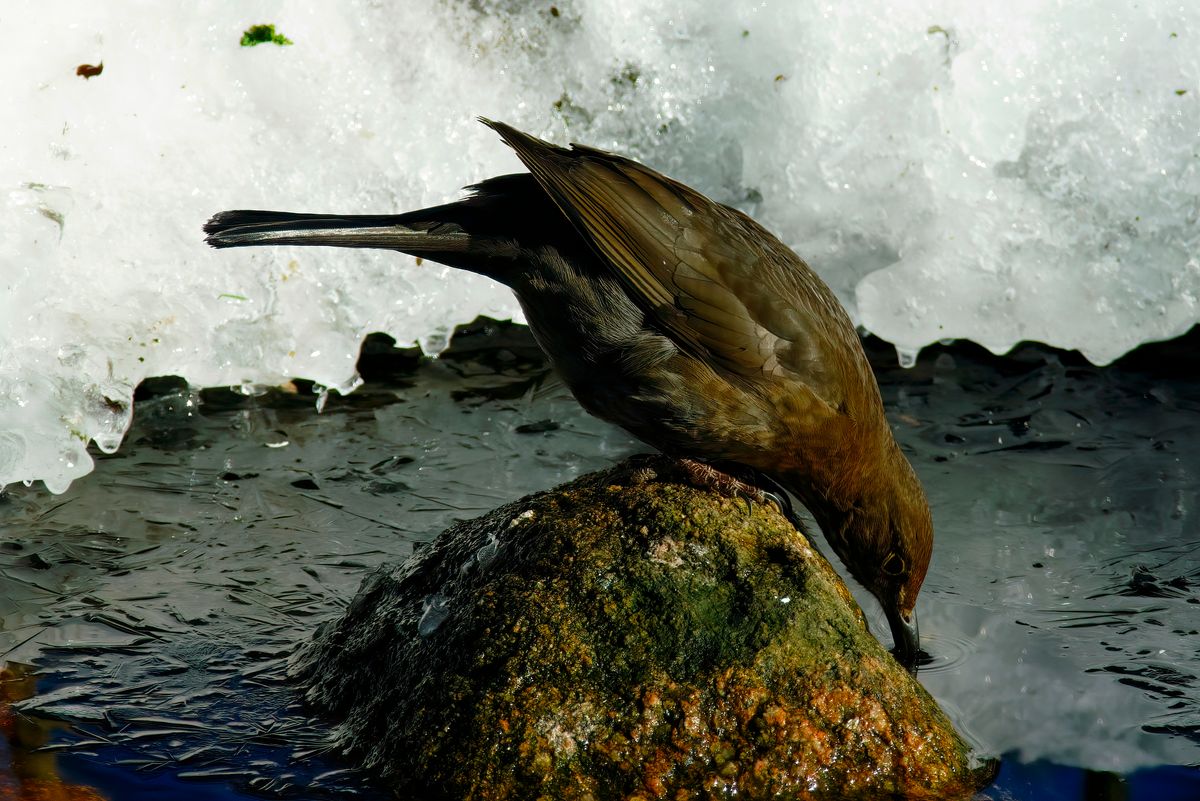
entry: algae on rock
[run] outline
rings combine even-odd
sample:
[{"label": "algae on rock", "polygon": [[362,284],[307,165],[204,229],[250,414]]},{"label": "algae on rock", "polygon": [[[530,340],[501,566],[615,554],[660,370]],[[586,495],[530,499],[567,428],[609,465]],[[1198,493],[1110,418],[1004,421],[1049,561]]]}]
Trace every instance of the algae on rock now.
[{"label": "algae on rock", "polygon": [[834,570],[773,507],[754,507],[688,486],[672,460],[642,457],[456,525],[401,565],[379,570],[367,579],[342,619],[326,624],[292,662],[310,701],[341,719],[338,742],[396,789],[458,799],[847,798],[969,796],[988,776],[929,695],[866,630],[860,611]]}]

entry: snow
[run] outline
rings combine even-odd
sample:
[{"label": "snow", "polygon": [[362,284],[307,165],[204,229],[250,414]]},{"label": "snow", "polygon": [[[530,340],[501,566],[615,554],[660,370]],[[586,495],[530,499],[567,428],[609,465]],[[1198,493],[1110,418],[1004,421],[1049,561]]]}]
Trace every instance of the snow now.
[{"label": "snow", "polygon": [[[814,264],[865,328],[893,342],[905,361],[939,338],[970,338],[999,353],[1028,338],[1080,351],[1101,364],[1143,342],[1178,335],[1198,321],[1200,210],[1200,7],[1178,3],[900,2],[888,5],[607,0],[286,3],[38,3],[10,0],[0,10],[0,64],[7,92],[0,136],[0,483],[39,480],[56,493],[92,468],[86,445],[115,450],[131,419],[133,389],[147,375],[180,375],[196,386],[273,384],[298,376],[344,392],[354,387],[357,346],[366,332],[383,331],[436,353],[452,325],[483,313],[505,318],[520,313],[508,292],[482,279],[392,254],[294,249],[210,251],[199,230],[210,214],[228,207],[353,212],[402,210],[451,200],[462,185],[519,168],[515,159],[474,116],[496,117],[556,141],[579,141],[629,154],[754,215]],[[244,29],[269,22],[295,44],[240,47]],[[84,79],[75,67],[104,61],[103,73]]]}]

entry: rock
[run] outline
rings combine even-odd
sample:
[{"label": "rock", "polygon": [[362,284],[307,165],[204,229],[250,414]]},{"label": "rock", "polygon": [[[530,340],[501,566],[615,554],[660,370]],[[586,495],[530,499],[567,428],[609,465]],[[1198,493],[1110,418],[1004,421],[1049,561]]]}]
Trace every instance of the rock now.
[{"label": "rock", "polygon": [[397,791],[457,799],[602,799],[788,798],[965,798],[990,778],[929,695],[866,630],[861,612],[834,570],[772,506],[754,506],[687,486],[673,461],[657,457],[641,457],[454,526],[399,566],[381,569],[366,579],[343,619],[329,623],[293,658],[292,674],[304,684],[308,700],[341,719],[338,742]]}]

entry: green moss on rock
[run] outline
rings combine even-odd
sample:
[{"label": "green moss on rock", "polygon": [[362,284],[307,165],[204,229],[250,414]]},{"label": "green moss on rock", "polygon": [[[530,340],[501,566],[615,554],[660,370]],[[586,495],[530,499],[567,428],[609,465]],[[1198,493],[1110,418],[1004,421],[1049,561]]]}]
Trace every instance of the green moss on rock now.
[{"label": "green moss on rock", "polygon": [[325,625],[292,662],[310,701],[341,718],[340,741],[397,790],[457,799],[872,798],[895,793],[912,798],[965,798],[988,777],[933,700],[866,630],[861,612],[830,565],[772,508],[747,506],[689,487],[670,460],[640,458],[454,526],[403,564],[370,575],[342,619]]}]

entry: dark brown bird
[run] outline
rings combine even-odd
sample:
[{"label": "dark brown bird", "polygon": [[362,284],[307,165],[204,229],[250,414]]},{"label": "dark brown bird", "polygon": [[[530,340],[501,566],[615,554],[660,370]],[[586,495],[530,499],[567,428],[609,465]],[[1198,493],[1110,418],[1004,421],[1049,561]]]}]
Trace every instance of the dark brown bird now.
[{"label": "dark brown bird", "polygon": [[919,646],[914,606],[932,553],[932,524],[924,491],[885,419],[881,396],[854,326],[828,287],[796,254],[752,219],[634,161],[588,147],[559,148],[499,122],[483,120],[511,146],[530,173],[496,177],[472,187],[472,195],[458,202],[399,215],[351,216],[255,211],[221,211],[206,224],[207,240],[214,248],[263,245],[323,245],[396,250],[494,278],[514,290],[534,336],[583,407],[667,454],[708,464],[737,463],[770,478],[802,500],[851,574],[875,595],[885,609],[901,663],[914,666]]}]

